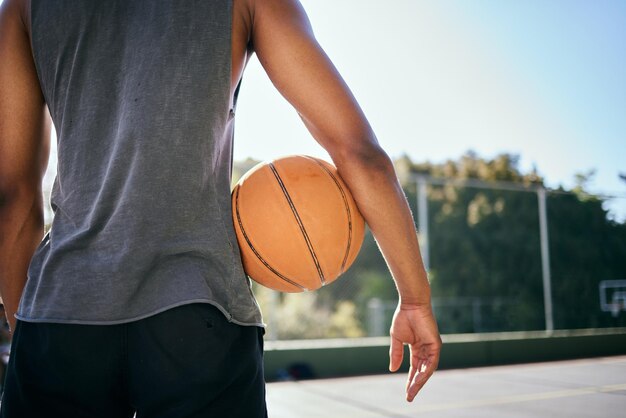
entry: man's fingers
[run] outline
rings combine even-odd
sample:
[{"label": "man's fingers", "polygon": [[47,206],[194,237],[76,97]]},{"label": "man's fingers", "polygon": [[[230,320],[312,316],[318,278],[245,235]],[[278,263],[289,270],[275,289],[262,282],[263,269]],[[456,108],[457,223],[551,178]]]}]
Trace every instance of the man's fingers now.
[{"label": "man's fingers", "polygon": [[413,376],[407,388],[407,401],[412,402],[415,397],[435,371],[435,369],[432,365],[427,363],[424,360],[419,368],[416,368],[416,372]]},{"label": "man's fingers", "polygon": [[408,394],[409,390],[409,389],[414,379],[414,378],[418,371],[418,369],[416,366],[412,365],[411,365],[408,376],[406,385],[406,389],[405,389]]},{"label": "man's fingers", "polygon": [[393,372],[397,371],[402,364],[404,349],[403,343],[399,340],[395,339],[392,335],[390,343],[390,349],[389,354],[390,358],[389,371]]},{"label": "man's fingers", "polygon": [[419,372],[415,373],[413,378],[410,383],[407,389],[407,401],[412,402],[417,394],[421,389],[424,385],[428,379],[433,373],[434,370],[429,370],[425,367],[423,367],[424,372]]},{"label": "man's fingers", "polygon": [[418,348],[411,346],[411,368],[406,390],[407,397],[407,401],[412,402],[414,398],[434,372],[437,366],[438,356],[420,357]]},{"label": "man's fingers", "polygon": [[419,390],[415,390],[417,383],[418,379],[424,371],[424,362],[420,358],[418,353],[419,349],[412,344],[410,347],[411,360],[410,361],[411,365],[407,381],[406,388],[407,400],[411,402]]},{"label": "man's fingers", "polygon": [[416,374],[420,373],[421,363],[418,355],[418,351],[414,345],[410,345],[410,368],[405,389],[408,394],[409,389],[413,382]]}]

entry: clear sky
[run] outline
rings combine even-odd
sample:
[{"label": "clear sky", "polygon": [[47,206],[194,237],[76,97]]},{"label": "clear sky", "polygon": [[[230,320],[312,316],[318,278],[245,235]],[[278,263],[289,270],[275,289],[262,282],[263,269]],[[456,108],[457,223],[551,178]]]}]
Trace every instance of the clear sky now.
[{"label": "clear sky", "polygon": [[[591,185],[591,191],[626,195],[626,184],[618,179],[618,172],[626,173],[626,0],[301,0],[312,22],[317,37],[352,89],[374,128],[380,143],[393,158],[407,152],[415,161],[455,159],[471,148],[487,159],[503,152],[519,153],[523,171],[535,165],[550,187],[572,187],[575,173],[596,169],[597,173]],[[255,58],[246,69],[237,114],[235,158],[271,159],[284,154],[310,154],[328,158],[307,132],[294,111],[274,89]],[[626,214],[626,199],[619,199],[622,213]]]},{"label": "clear sky", "polygon": [[[520,154],[522,169],[527,170],[535,165],[550,187],[573,186],[575,173],[596,169],[597,173],[591,185],[592,191],[626,195],[626,184],[618,179],[618,172],[626,173],[626,1],[618,0],[464,0],[301,0],[312,22],[317,37],[352,89],[373,126],[380,143],[393,158],[407,152],[415,161],[455,159],[470,148],[487,158],[502,152]],[[255,58],[246,70],[238,109],[234,158],[254,157],[262,160],[293,153],[325,154],[305,130],[295,112],[275,91]]]}]

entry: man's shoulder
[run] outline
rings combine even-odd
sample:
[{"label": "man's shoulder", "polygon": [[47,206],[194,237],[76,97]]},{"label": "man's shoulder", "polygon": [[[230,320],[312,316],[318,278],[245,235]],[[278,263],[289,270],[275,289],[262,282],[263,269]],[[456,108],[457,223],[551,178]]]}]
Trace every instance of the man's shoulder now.
[{"label": "man's shoulder", "polygon": [[11,19],[16,21],[20,21],[23,25],[25,29],[29,30],[30,24],[30,0],[4,0],[1,4],[1,11],[4,19]]},{"label": "man's shoulder", "polygon": [[253,4],[254,0],[233,0],[233,19],[241,21],[239,22],[244,22],[247,26],[251,25],[253,17]]},{"label": "man's shoulder", "polygon": [[286,13],[295,8],[302,8],[301,4],[299,0],[233,0],[235,12],[247,15],[252,22],[260,14],[265,14],[269,13],[273,15],[280,14],[281,12]]},{"label": "man's shoulder", "polygon": [[239,13],[239,14],[252,16],[253,15],[255,0],[233,0],[233,5],[234,13]]}]

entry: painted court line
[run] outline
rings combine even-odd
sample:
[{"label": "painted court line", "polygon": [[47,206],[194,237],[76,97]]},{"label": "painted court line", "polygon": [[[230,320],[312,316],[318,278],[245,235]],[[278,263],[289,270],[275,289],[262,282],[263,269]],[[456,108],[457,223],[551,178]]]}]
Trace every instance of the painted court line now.
[{"label": "painted court line", "polygon": [[314,393],[320,396],[343,404],[354,408],[372,413],[381,414],[381,416],[395,418],[411,418],[410,416],[397,413],[394,413],[393,411],[380,406],[376,406],[369,403],[354,399],[350,397],[329,393],[324,390],[320,390],[309,386],[305,390],[309,393]]},{"label": "painted court line", "polygon": [[440,411],[467,408],[511,404],[524,402],[564,398],[588,395],[592,394],[607,393],[626,390],[626,384],[616,384],[612,385],[593,386],[575,389],[544,392],[530,394],[506,396],[458,402],[453,402],[442,404],[427,404],[418,406],[419,412]]}]

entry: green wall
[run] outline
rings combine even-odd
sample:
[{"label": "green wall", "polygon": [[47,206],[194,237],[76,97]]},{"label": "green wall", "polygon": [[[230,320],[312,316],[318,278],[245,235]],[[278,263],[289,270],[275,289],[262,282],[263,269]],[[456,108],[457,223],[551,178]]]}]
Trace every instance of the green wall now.
[{"label": "green wall", "polygon": [[[458,368],[594,357],[626,354],[626,327],[613,329],[564,330],[547,333],[542,331],[499,333],[444,335],[439,369]],[[265,358],[265,374],[268,381],[278,380],[293,364],[306,364],[316,378],[323,378],[386,373],[388,365],[388,338],[362,338],[364,339],[281,341],[266,341]],[[408,370],[408,353],[405,353],[405,361],[401,370]]]}]

